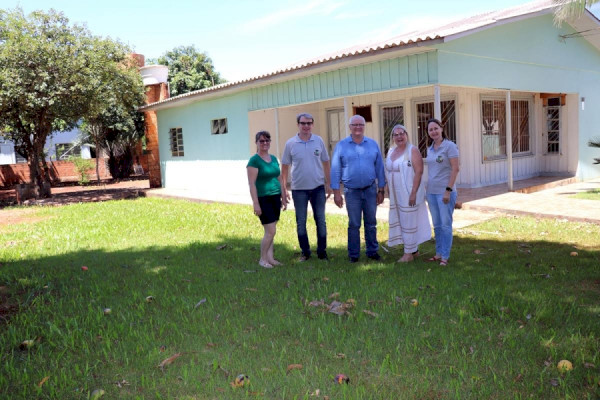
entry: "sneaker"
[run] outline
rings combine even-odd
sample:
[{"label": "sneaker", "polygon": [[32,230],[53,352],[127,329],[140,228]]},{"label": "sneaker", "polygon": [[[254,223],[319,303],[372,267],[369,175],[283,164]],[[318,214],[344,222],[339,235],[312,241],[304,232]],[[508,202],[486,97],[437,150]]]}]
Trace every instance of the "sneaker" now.
[{"label": "sneaker", "polygon": [[299,257],[298,261],[300,262],[304,262],[310,259],[310,255],[308,255],[308,256],[303,254]]},{"label": "sneaker", "polygon": [[359,259],[358,257],[351,257],[349,259],[351,264],[352,263],[356,263],[360,260]]},{"label": "sneaker", "polygon": [[368,258],[372,260],[378,261],[381,260],[381,256],[377,253],[373,253],[375,254],[368,255]]},{"label": "sneaker", "polygon": [[322,260],[329,260],[328,256],[326,252],[323,253],[319,254],[318,253],[318,258]]}]

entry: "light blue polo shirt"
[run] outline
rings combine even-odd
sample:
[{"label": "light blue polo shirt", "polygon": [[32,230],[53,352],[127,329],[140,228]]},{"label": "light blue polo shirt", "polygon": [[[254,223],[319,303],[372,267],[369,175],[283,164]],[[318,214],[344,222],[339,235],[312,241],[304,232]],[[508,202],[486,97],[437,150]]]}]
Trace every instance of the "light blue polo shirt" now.
[{"label": "light blue polo shirt", "polygon": [[324,172],[322,163],[329,161],[329,156],[324,143],[321,137],[313,133],[307,142],[301,140],[298,134],[288,140],[285,146],[281,162],[285,165],[291,165],[291,186],[292,190],[311,190],[325,184]]},{"label": "light blue polo shirt", "polygon": [[[449,182],[452,169],[450,162],[450,158],[459,158],[459,151],[457,145],[453,142],[445,138],[437,150],[434,149],[434,144],[427,148],[427,155],[424,161],[427,165],[428,169],[428,173],[427,194],[444,194]],[[451,188],[456,192],[456,184]]]}]

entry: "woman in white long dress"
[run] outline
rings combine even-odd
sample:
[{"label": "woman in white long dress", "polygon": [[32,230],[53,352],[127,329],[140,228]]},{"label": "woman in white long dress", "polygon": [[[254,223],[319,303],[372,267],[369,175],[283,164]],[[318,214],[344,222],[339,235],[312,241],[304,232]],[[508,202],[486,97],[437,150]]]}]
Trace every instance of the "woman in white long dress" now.
[{"label": "woman in white long dress", "polygon": [[395,246],[404,243],[404,255],[397,261],[402,262],[411,262],[418,254],[418,245],[431,239],[431,228],[428,209],[425,200],[425,188],[421,181],[424,167],[423,160],[418,148],[409,143],[406,128],[402,125],[396,125],[392,130],[392,138],[395,146],[390,149],[386,158],[385,166],[390,198],[389,225],[389,235],[388,246]]}]

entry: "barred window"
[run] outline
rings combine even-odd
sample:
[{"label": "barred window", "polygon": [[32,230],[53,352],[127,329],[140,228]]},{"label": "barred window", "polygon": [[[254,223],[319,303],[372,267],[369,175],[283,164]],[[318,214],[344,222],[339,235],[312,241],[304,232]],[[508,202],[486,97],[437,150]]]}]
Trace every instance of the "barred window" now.
[{"label": "barred window", "polygon": [[[427,121],[434,117],[434,101],[416,103],[417,140],[419,149],[422,155],[426,157],[426,149],[431,144],[427,129]],[[456,108],[454,100],[444,100],[440,102],[441,110],[441,121],[444,127],[444,133],[448,139],[455,143],[457,142],[456,133]]]},{"label": "barred window", "polygon": [[547,131],[546,148],[547,154],[556,154],[560,152],[560,127],[561,105],[561,100],[559,96],[554,98],[549,98],[547,102],[546,113]]},{"label": "barred window", "polygon": [[169,132],[170,136],[170,142],[171,152],[173,157],[184,157],[184,149],[182,132],[182,128],[171,128]]},{"label": "barred window", "polygon": [[[481,125],[483,156],[483,160],[486,161],[505,158],[507,154],[506,143],[506,101],[498,99],[484,99],[482,102]],[[529,101],[525,100],[511,100],[512,152],[517,154],[530,152],[531,146],[529,105]]]},{"label": "barred window", "polygon": [[228,133],[227,120],[227,118],[224,118],[220,119],[215,119],[211,121],[211,134],[224,134]]}]

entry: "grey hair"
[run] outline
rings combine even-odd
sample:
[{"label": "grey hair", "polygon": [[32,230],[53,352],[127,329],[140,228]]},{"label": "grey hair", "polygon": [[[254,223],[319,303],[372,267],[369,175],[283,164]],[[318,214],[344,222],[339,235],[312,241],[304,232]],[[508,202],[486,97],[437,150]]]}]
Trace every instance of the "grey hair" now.
[{"label": "grey hair", "polygon": [[299,115],[298,113],[296,120],[297,118],[297,123],[300,123],[300,119],[303,117],[307,119],[310,119],[314,124],[314,119],[312,115],[308,113],[300,113]]},{"label": "grey hair", "polygon": [[365,118],[360,115],[356,115],[352,116],[349,120],[349,124],[352,124],[352,120],[356,118],[360,118],[362,121],[362,122],[366,124],[366,122]]},{"label": "grey hair", "polygon": [[405,126],[401,124],[397,124],[392,128],[391,133],[392,133],[397,129],[401,129],[405,132],[407,133],[407,130]]}]

